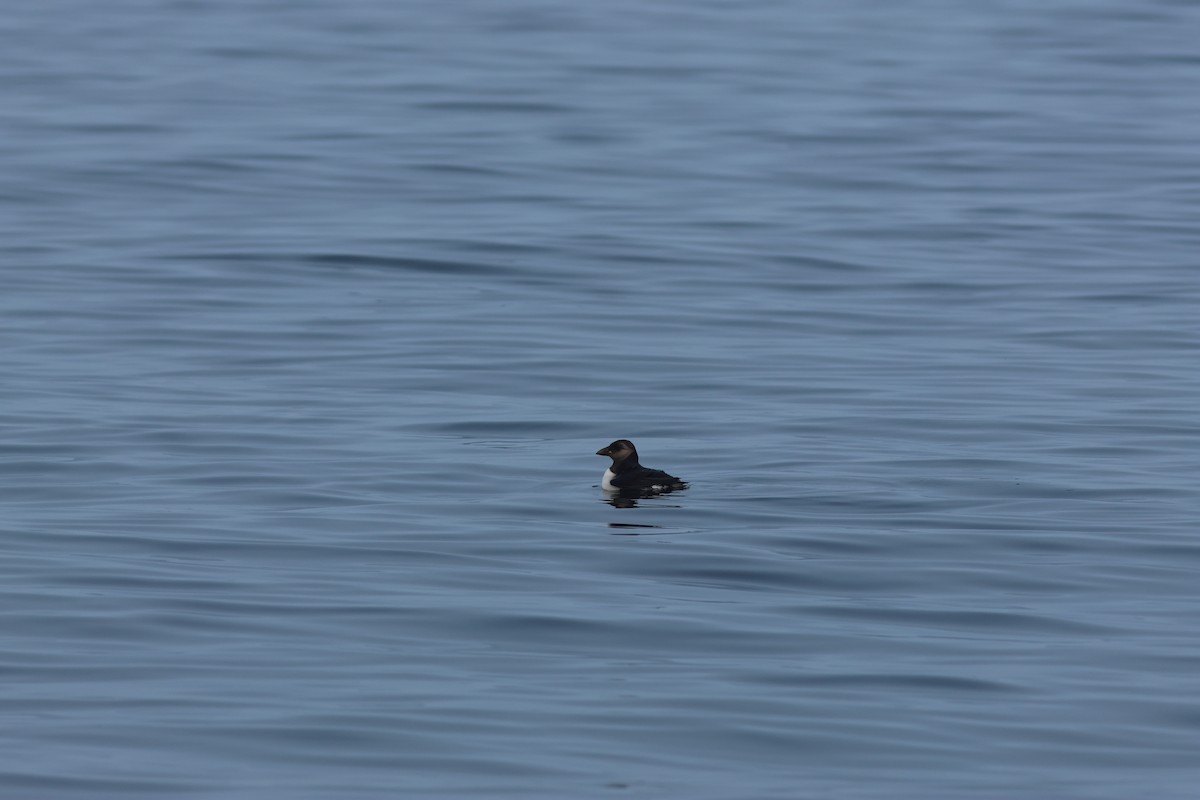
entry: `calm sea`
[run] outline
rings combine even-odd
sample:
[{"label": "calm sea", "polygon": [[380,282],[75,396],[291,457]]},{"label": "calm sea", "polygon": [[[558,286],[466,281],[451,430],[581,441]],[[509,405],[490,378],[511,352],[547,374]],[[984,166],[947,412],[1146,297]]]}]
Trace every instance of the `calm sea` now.
[{"label": "calm sea", "polygon": [[[1200,8],[1179,0],[1003,0],[991,3],[660,0],[486,2],[50,0],[5,9],[0,69],[0,797],[19,799],[389,800],[393,798],[813,800],[1192,800],[1200,783]],[[646,463],[690,480],[688,490],[630,503],[606,503],[596,450],[617,437],[635,440]]]}]

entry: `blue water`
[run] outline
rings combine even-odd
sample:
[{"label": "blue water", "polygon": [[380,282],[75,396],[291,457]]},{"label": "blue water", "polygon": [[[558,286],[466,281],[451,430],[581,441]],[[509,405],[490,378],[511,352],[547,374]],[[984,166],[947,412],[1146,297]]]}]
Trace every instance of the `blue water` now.
[{"label": "blue water", "polygon": [[[0,796],[16,798],[682,798],[710,800],[1195,797],[1200,778],[1200,203],[1200,6],[1182,2],[626,2],[48,2],[6,9],[0,58],[0,720]],[[601,445],[632,438],[648,463],[690,481],[684,492],[614,504],[600,491]]]}]

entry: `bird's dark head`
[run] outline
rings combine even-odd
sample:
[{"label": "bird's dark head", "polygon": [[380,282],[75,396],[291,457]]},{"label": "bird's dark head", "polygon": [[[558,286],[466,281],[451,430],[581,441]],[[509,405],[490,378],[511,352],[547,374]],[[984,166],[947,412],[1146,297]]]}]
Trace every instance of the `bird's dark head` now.
[{"label": "bird's dark head", "polygon": [[613,442],[609,445],[597,451],[596,455],[608,456],[617,464],[632,458],[633,462],[637,463],[637,452],[632,442],[624,439],[620,439]]}]

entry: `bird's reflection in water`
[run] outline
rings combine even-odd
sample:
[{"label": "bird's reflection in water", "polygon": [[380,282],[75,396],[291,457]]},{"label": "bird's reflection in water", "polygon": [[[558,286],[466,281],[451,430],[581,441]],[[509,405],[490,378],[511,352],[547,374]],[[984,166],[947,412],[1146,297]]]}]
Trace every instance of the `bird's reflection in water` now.
[{"label": "bird's reflection in water", "polygon": [[[605,491],[603,501],[617,508],[635,508],[639,506],[639,501],[653,499],[678,491],[682,491],[686,486],[653,490],[643,490]],[[663,526],[654,524],[623,522],[610,522],[607,527],[618,530],[612,531],[612,535],[630,536],[651,535],[661,535],[644,529],[662,529]],[[679,504],[664,505],[659,503],[654,503],[654,508],[680,508]]]},{"label": "bird's reflection in water", "polygon": [[677,491],[682,491],[683,487],[678,488],[667,488],[647,490],[604,491],[603,501],[617,508],[635,508],[639,506],[639,501],[661,497]]},{"label": "bird's reflection in water", "polygon": [[618,523],[608,523],[608,528],[619,529],[619,534],[613,535],[631,535],[633,536],[640,535],[636,529],[658,529],[662,527],[658,525],[646,524]]},{"label": "bird's reflection in water", "polygon": [[619,494],[613,494],[611,493],[602,500],[616,508],[634,508],[638,506],[638,497],[626,497]]}]

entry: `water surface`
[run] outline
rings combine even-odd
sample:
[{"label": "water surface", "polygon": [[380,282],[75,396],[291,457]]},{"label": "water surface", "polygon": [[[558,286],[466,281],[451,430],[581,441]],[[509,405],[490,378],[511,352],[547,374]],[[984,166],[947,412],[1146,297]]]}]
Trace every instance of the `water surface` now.
[{"label": "water surface", "polygon": [[[4,24],[0,330],[0,667],[5,677],[0,783],[13,798],[459,798],[1192,798],[1200,778],[1200,605],[1197,226],[1196,7],[1176,2],[1006,3],[959,9],[936,3],[351,3],[86,3],[58,0],[9,12]],[[688,490],[614,506],[597,487],[605,463],[593,451],[619,436],[636,441],[647,464],[687,478]]]}]

